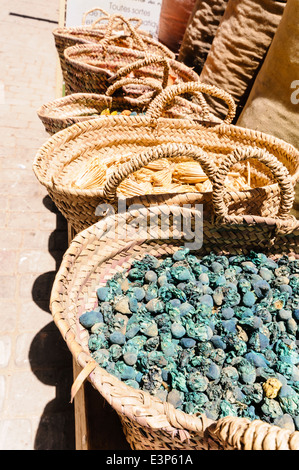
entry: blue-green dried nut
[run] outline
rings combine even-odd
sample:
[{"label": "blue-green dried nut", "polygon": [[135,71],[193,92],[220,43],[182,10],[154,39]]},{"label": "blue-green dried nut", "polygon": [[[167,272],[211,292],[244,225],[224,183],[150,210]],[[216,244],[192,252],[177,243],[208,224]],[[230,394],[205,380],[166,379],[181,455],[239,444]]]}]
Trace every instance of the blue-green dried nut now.
[{"label": "blue-green dried nut", "polygon": [[130,379],[129,380],[125,380],[125,384],[135,389],[139,389],[140,388],[139,384],[136,380]]},{"label": "blue-green dried nut", "polygon": [[134,352],[127,352],[123,354],[123,360],[126,364],[131,366],[135,364],[136,364],[138,358],[138,354]]},{"label": "blue-green dried nut", "polygon": [[274,276],[273,271],[264,266],[262,266],[259,271],[260,276],[264,279],[264,280],[269,282]]},{"label": "blue-green dried nut", "polygon": [[186,256],[189,254],[190,250],[187,248],[183,248],[185,249],[180,249],[175,252],[172,256],[173,260],[176,261],[181,261],[185,260]]},{"label": "blue-green dried nut", "polygon": [[91,328],[94,324],[103,322],[103,316],[101,312],[94,310],[83,313],[79,318],[79,321],[82,326],[87,329]]},{"label": "blue-green dried nut", "polygon": [[292,417],[288,414],[285,413],[277,418],[275,418],[273,424],[282,428],[289,430],[290,432],[294,432],[296,430],[294,421]]},{"label": "blue-green dried nut", "polygon": [[237,326],[237,319],[233,318],[229,319],[231,320],[222,320],[221,322],[222,326],[227,332],[232,333],[237,333],[236,324]]},{"label": "blue-green dried nut", "polygon": [[299,327],[295,319],[293,318],[291,318],[286,321],[286,331],[290,334],[294,336],[296,336]]},{"label": "blue-green dried nut", "polygon": [[158,297],[158,289],[157,285],[153,284],[154,285],[149,285],[146,289],[145,297],[145,301],[148,302],[153,299]]},{"label": "blue-green dried nut", "polygon": [[188,281],[194,277],[191,271],[187,267],[183,266],[178,266],[171,268],[170,272],[172,277],[178,281],[182,282],[187,281]]},{"label": "blue-green dried nut", "polygon": [[125,335],[127,339],[131,339],[137,335],[137,334],[140,330],[140,325],[137,323],[128,323],[127,326],[126,330]]},{"label": "blue-green dried nut", "polygon": [[176,298],[172,299],[170,299],[169,302],[170,305],[175,308],[179,308],[181,305],[181,300]]},{"label": "blue-green dried nut", "polygon": [[155,298],[151,300],[146,304],[146,309],[150,312],[155,314],[160,313],[162,313],[164,310],[165,306],[164,302],[158,299]]},{"label": "blue-green dried nut", "polygon": [[240,363],[238,364],[237,369],[240,375],[240,379],[243,383],[248,384],[253,384],[256,380],[256,370],[255,366],[245,359],[242,359]]},{"label": "blue-green dried nut", "polygon": [[195,324],[192,322],[187,322],[185,326],[187,334],[190,337],[196,339],[200,341],[208,341],[212,338],[213,334],[213,332],[211,328],[207,325],[201,324]]},{"label": "blue-green dried nut", "polygon": [[265,335],[262,333],[258,331],[254,331],[250,338],[248,342],[250,347],[255,351],[258,352],[264,352],[264,351],[269,345],[269,338]]},{"label": "blue-green dried nut", "polygon": [[181,315],[183,316],[189,313],[195,313],[195,311],[194,306],[193,306],[188,302],[184,302],[178,307],[180,314]]},{"label": "blue-green dried nut", "polygon": [[108,298],[110,293],[110,289],[107,287],[101,287],[97,289],[96,293],[99,301],[106,301]]},{"label": "blue-green dried nut", "polygon": [[280,292],[285,293],[286,293],[290,296],[292,296],[293,292],[293,290],[291,286],[287,284],[283,284],[279,286],[279,288]]},{"label": "blue-green dried nut", "polygon": [[263,389],[261,384],[259,383],[255,383],[253,384],[246,384],[241,387],[241,389],[244,394],[249,397],[250,401],[252,401],[257,404],[261,402],[262,402],[264,395]]},{"label": "blue-green dried nut", "polygon": [[130,291],[135,299],[139,302],[143,300],[145,296],[145,290],[141,287],[133,287]]},{"label": "blue-green dried nut", "polygon": [[251,290],[251,283],[248,279],[244,278],[240,278],[237,285],[240,292],[244,294],[244,293]]},{"label": "blue-green dried nut", "polygon": [[194,339],[186,337],[185,337],[181,339],[180,344],[181,344],[183,348],[194,348],[196,344],[196,341]]},{"label": "blue-green dried nut", "polygon": [[188,392],[188,390],[186,382],[186,377],[185,373],[182,372],[177,370],[171,370],[170,372],[172,388],[179,390],[183,392]]},{"label": "blue-green dried nut", "polygon": [[221,308],[221,316],[226,320],[228,320],[232,318],[235,314],[234,309],[233,309],[230,307],[225,307]]},{"label": "blue-green dried nut", "polygon": [[287,385],[283,385],[280,389],[278,395],[279,402],[283,411],[292,415],[297,415],[299,412],[299,395],[291,386]]},{"label": "blue-green dried nut", "polygon": [[183,404],[184,399],[184,395],[181,391],[174,389],[173,389],[168,393],[167,398],[167,402],[174,406],[174,408],[181,408]]},{"label": "blue-green dried nut", "polygon": [[109,339],[111,343],[116,344],[122,345],[125,344],[126,340],[126,338],[124,334],[119,331],[114,331],[114,332],[110,334]]},{"label": "blue-green dried nut", "polygon": [[200,282],[205,285],[209,285],[210,281],[209,277],[207,273],[203,272],[204,273],[200,274],[199,279]]},{"label": "blue-green dried nut", "polygon": [[176,353],[176,349],[175,345],[171,342],[162,340],[161,343],[161,349],[167,358],[169,356],[171,357],[175,355]]},{"label": "blue-green dried nut", "polygon": [[155,271],[149,270],[151,271],[147,271],[145,275],[144,280],[149,283],[156,283],[158,278],[158,277]]},{"label": "blue-green dried nut", "polygon": [[174,338],[180,339],[181,338],[185,335],[186,331],[184,327],[181,323],[175,322],[171,324],[171,332]]},{"label": "blue-green dried nut", "polygon": [[201,298],[200,300],[201,304],[208,305],[206,306],[213,307],[214,303],[213,301],[213,297],[212,296],[208,294],[204,294]]},{"label": "blue-green dried nut", "polygon": [[260,353],[258,353],[254,351],[250,351],[249,353],[245,354],[245,359],[250,362],[250,363],[256,367],[268,367],[269,365],[269,361],[267,361],[264,355]]},{"label": "blue-green dried nut", "polygon": [[221,288],[222,287],[218,287],[214,290],[213,295],[213,302],[214,302],[216,306],[220,306],[223,302],[224,297],[223,292]]},{"label": "blue-green dried nut", "polygon": [[207,389],[209,382],[209,380],[198,371],[193,372],[188,375],[187,379],[187,384],[190,390],[194,391],[203,392]]},{"label": "blue-green dried nut", "polygon": [[299,431],[299,415],[297,415],[293,417],[294,422],[296,431]]},{"label": "blue-green dried nut", "polygon": [[226,355],[225,351],[221,348],[216,348],[211,351],[211,355],[210,356],[211,360],[217,364],[222,365],[223,365],[224,361],[225,361]]},{"label": "blue-green dried nut", "polygon": [[157,282],[160,287],[166,284],[168,284],[168,278],[166,274],[162,274],[158,277]]},{"label": "blue-green dried nut", "polygon": [[167,360],[166,360],[162,351],[154,351],[156,350],[149,352],[148,357],[148,361],[149,367],[156,366],[157,366],[160,368],[167,366]]},{"label": "blue-green dried nut", "polygon": [[215,261],[211,263],[211,268],[214,273],[219,273],[217,274],[224,273],[224,266],[220,263],[216,261]]},{"label": "blue-green dried nut", "polygon": [[128,278],[133,281],[138,280],[140,280],[144,278],[144,274],[146,273],[138,268],[131,268],[128,273]]},{"label": "blue-green dried nut", "polygon": [[210,340],[214,347],[223,350],[225,350],[227,346],[226,343],[221,335],[213,335],[211,339],[212,340]]},{"label": "blue-green dried nut", "polygon": [[263,403],[261,407],[261,410],[265,416],[268,416],[273,419],[283,415],[283,411],[280,405],[277,400],[265,397]]},{"label": "blue-green dried nut", "polygon": [[167,401],[168,391],[165,389],[161,389],[157,390],[157,391],[155,395],[156,398],[160,399],[163,403]]},{"label": "blue-green dried nut", "polygon": [[238,371],[235,367],[231,366],[225,366],[227,367],[223,367],[221,373],[221,381],[235,385],[236,385],[239,379],[239,375]]},{"label": "blue-green dried nut", "polygon": [[129,298],[129,308],[130,312],[137,313],[139,308],[138,302],[136,298],[132,297],[133,298]]},{"label": "blue-green dried nut", "polygon": [[88,341],[88,346],[91,351],[94,351],[101,348],[105,348],[108,347],[108,343],[104,335],[105,334],[91,334]]},{"label": "blue-green dried nut", "polygon": [[117,361],[121,358],[122,354],[122,349],[121,345],[117,344],[112,344],[108,350],[109,354],[111,359],[116,362]]},{"label": "blue-green dried nut", "polygon": [[220,376],[221,371],[219,367],[216,363],[212,362],[209,365],[208,371],[206,373],[206,377],[210,380],[218,380]]},{"label": "blue-green dried nut", "polygon": [[277,314],[278,319],[285,321],[291,318],[292,318],[292,311],[288,309],[283,309],[285,308],[281,309],[280,309]]},{"label": "blue-green dried nut", "polygon": [[114,315],[114,313],[112,305],[108,302],[102,302],[100,305],[100,310],[103,316],[104,322],[109,325]]},{"label": "blue-green dried nut", "polygon": [[244,272],[252,274],[256,274],[258,273],[258,269],[257,268],[253,263],[249,261],[244,261],[246,262],[242,262],[241,265]]},{"label": "blue-green dried nut", "polygon": [[103,349],[98,349],[98,350],[93,352],[92,355],[92,357],[101,367],[106,368],[109,363],[109,353],[107,350]]},{"label": "blue-green dried nut", "polygon": [[241,297],[239,293],[238,292],[231,289],[228,291],[224,292],[224,297],[225,307],[234,307],[240,304],[241,300]]},{"label": "blue-green dried nut", "polygon": [[219,417],[221,418],[227,416],[238,416],[238,414],[237,409],[235,405],[226,401],[227,400],[222,400],[220,403],[220,412]]},{"label": "blue-green dried nut", "polygon": [[247,307],[251,307],[255,304],[256,300],[256,296],[253,291],[248,291],[243,295],[242,300],[243,304]]},{"label": "blue-green dried nut", "polygon": [[157,336],[158,334],[158,328],[156,323],[153,319],[152,321],[145,321],[140,323],[140,331],[145,335],[151,337]]},{"label": "blue-green dried nut", "polygon": [[269,283],[266,280],[262,279],[264,280],[257,281],[252,284],[252,286],[256,296],[259,298],[263,298],[263,297],[267,296],[267,295],[271,288]]},{"label": "blue-green dried nut", "polygon": [[147,351],[153,351],[157,349],[159,347],[160,343],[160,337],[158,336],[153,336],[155,337],[151,337],[145,342],[144,347],[144,349]]}]

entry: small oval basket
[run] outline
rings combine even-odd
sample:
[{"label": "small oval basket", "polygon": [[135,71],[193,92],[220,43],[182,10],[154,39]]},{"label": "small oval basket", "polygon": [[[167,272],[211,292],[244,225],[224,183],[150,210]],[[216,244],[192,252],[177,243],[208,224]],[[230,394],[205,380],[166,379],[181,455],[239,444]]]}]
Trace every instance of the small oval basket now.
[{"label": "small oval basket", "polygon": [[[158,220],[167,214],[170,218],[183,217],[194,229],[197,212],[192,209],[158,205],[149,207],[145,207],[108,217],[76,235],[65,255],[53,285],[50,304],[53,318],[74,358],[83,370],[74,383],[72,389],[72,399],[86,377],[95,388],[116,411],[121,421],[124,433],[132,449],[139,450],[299,450],[299,432],[292,432],[259,420],[227,416],[216,421],[209,419],[203,414],[188,414],[142,390],[133,388],[118,379],[99,366],[91,357],[88,347],[89,332],[79,323],[79,318],[82,313],[97,306],[96,289],[115,274],[129,268],[134,260],[142,259],[145,254],[160,257],[164,255],[171,256],[188,238],[184,232],[174,231],[170,223],[167,239],[162,235],[156,240],[139,233],[137,227],[134,234],[134,220],[143,226],[142,220],[148,221],[151,216]],[[246,254],[253,250],[275,256],[292,253],[293,258],[298,258],[299,222],[291,218],[281,219],[268,217],[264,218],[249,215],[239,216],[223,216],[223,208],[221,202],[224,196],[223,177],[219,177],[218,182],[214,184],[213,211],[203,212],[203,246],[190,253],[202,256],[210,252],[235,254],[240,253]],[[129,225],[131,230],[127,236],[124,231]]]}]

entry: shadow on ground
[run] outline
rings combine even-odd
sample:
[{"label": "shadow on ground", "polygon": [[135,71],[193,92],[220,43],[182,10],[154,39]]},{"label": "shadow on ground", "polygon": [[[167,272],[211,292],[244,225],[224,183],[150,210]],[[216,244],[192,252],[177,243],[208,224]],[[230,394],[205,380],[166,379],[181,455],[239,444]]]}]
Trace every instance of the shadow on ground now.
[{"label": "shadow on ground", "polygon": [[[48,403],[41,417],[35,439],[34,450],[75,450],[75,429],[73,404],[70,403],[70,392],[73,381],[72,357],[60,333],[53,320],[48,325],[39,331],[32,341],[29,353],[29,359],[32,371],[41,382],[56,388],[55,399]],[[56,214],[56,227],[49,238],[48,249],[50,254],[54,257],[57,270],[41,274],[34,282],[32,289],[32,298],[40,308],[50,313],[49,304],[53,282],[60,265],[64,253],[68,246],[67,223],[50,198],[46,196],[43,201],[46,208]],[[53,319],[50,315],[49,320]]]}]

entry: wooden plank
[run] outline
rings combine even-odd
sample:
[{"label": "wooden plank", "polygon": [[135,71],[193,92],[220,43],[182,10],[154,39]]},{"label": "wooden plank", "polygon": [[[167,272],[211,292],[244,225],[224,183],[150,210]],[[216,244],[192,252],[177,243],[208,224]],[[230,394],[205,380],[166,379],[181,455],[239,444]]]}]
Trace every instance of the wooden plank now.
[{"label": "wooden plank", "polygon": [[[75,426],[75,440],[76,450],[88,450],[88,424],[86,410],[86,405],[85,388],[84,383],[75,395],[74,400]],[[76,362],[73,357],[73,379],[75,380],[78,375],[82,369]]]}]

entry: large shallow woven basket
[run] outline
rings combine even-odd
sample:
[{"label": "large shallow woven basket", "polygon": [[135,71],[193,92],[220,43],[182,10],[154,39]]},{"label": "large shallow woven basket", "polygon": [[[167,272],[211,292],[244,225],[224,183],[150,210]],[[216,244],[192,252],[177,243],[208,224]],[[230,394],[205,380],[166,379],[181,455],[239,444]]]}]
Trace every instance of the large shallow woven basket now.
[{"label": "large shallow woven basket", "polygon": [[[204,151],[208,156],[210,177],[213,181],[213,173],[217,164],[226,159],[226,165],[246,175],[248,168],[244,159],[249,158],[252,185],[254,189],[242,191],[230,191],[225,198],[230,212],[237,214],[250,213],[262,216],[273,216],[277,214],[280,191],[278,183],[274,182],[272,172],[275,171],[275,178],[281,181],[286,181],[290,178],[292,186],[297,182],[299,171],[299,153],[294,147],[272,136],[224,123],[215,126],[207,127],[193,120],[164,118],[160,116],[166,103],[170,103],[179,92],[207,91],[211,89],[202,84],[187,83],[180,86],[168,87],[152,101],[145,116],[128,117],[124,116],[112,116],[76,124],[52,136],[39,150],[34,160],[33,169],[37,178],[46,188],[58,208],[74,228],[79,231],[98,221],[100,216],[96,214],[97,206],[104,203],[116,204],[115,195],[119,183],[128,174],[148,161],[163,157],[180,156],[186,150],[181,145],[192,145],[187,150],[190,154],[200,154]],[[71,188],[70,183],[73,174],[95,156],[99,157],[132,152],[133,160],[118,170],[106,183],[105,187],[90,190]],[[182,205],[189,203],[211,203],[211,192],[199,193],[149,195],[139,198],[145,205],[162,203]],[[260,161],[264,154],[268,154],[268,167]],[[126,200],[127,206],[136,201],[136,197]],[[227,120],[232,119],[229,110]]]},{"label": "large shallow woven basket", "polygon": [[[133,260],[140,259],[147,253],[159,257],[171,254],[186,242],[185,234],[177,230],[172,231],[172,224],[169,225],[170,232],[166,238],[152,239],[145,233],[134,232],[134,220],[143,225],[142,220],[148,221],[152,216],[159,224],[159,217],[169,216],[171,220],[180,217],[190,221],[193,231],[196,229],[197,212],[191,209],[184,209],[174,206],[153,206],[108,217],[76,235],[65,255],[53,286],[51,297],[51,309],[54,320],[76,361],[84,369],[73,384],[72,393],[73,397],[86,377],[98,391],[116,411],[121,421],[124,433],[132,449],[141,450],[299,450],[299,432],[294,432],[274,426],[260,420],[251,421],[246,418],[228,416],[213,422],[204,415],[189,415],[143,391],[134,389],[119,380],[100,367],[91,357],[88,348],[88,332],[79,324],[79,318],[82,313],[97,306],[96,289],[115,274],[130,267]],[[240,216],[223,216],[223,188],[224,174],[214,186],[214,211],[203,212],[203,246],[191,252],[200,256],[210,252],[247,253],[252,249],[276,256],[285,253],[298,257],[299,222],[289,219],[262,218],[248,215]],[[127,236],[123,231],[130,225],[130,231]]]},{"label": "large shallow woven basket", "polygon": [[[135,26],[133,26],[137,19],[133,18],[126,19],[120,15],[112,15],[99,8],[95,8],[86,12],[83,18],[82,25],[77,27],[61,27],[53,29],[53,34],[56,48],[59,58],[64,80],[67,76],[67,70],[65,62],[64,51],[69,47],[81,44],[87,44],[91,43],[98,44],[104,41],[104,45],[110,42],[113,46],[135,48],[140,49],[140,44],[146,44],[152,52],[160,52],[165,56],[171,58],[175,57],[173,53],[165,46],[148,35],[148,33],[139,29],[140,23]],[[85,25],[85,19],[88,14],[93,12],[94,10],[98,10],[102,13],[101,17],[90,25]],[[109,22],[106,25],[105,21]],[[141,37],[142,43],[139,39]]]}]

